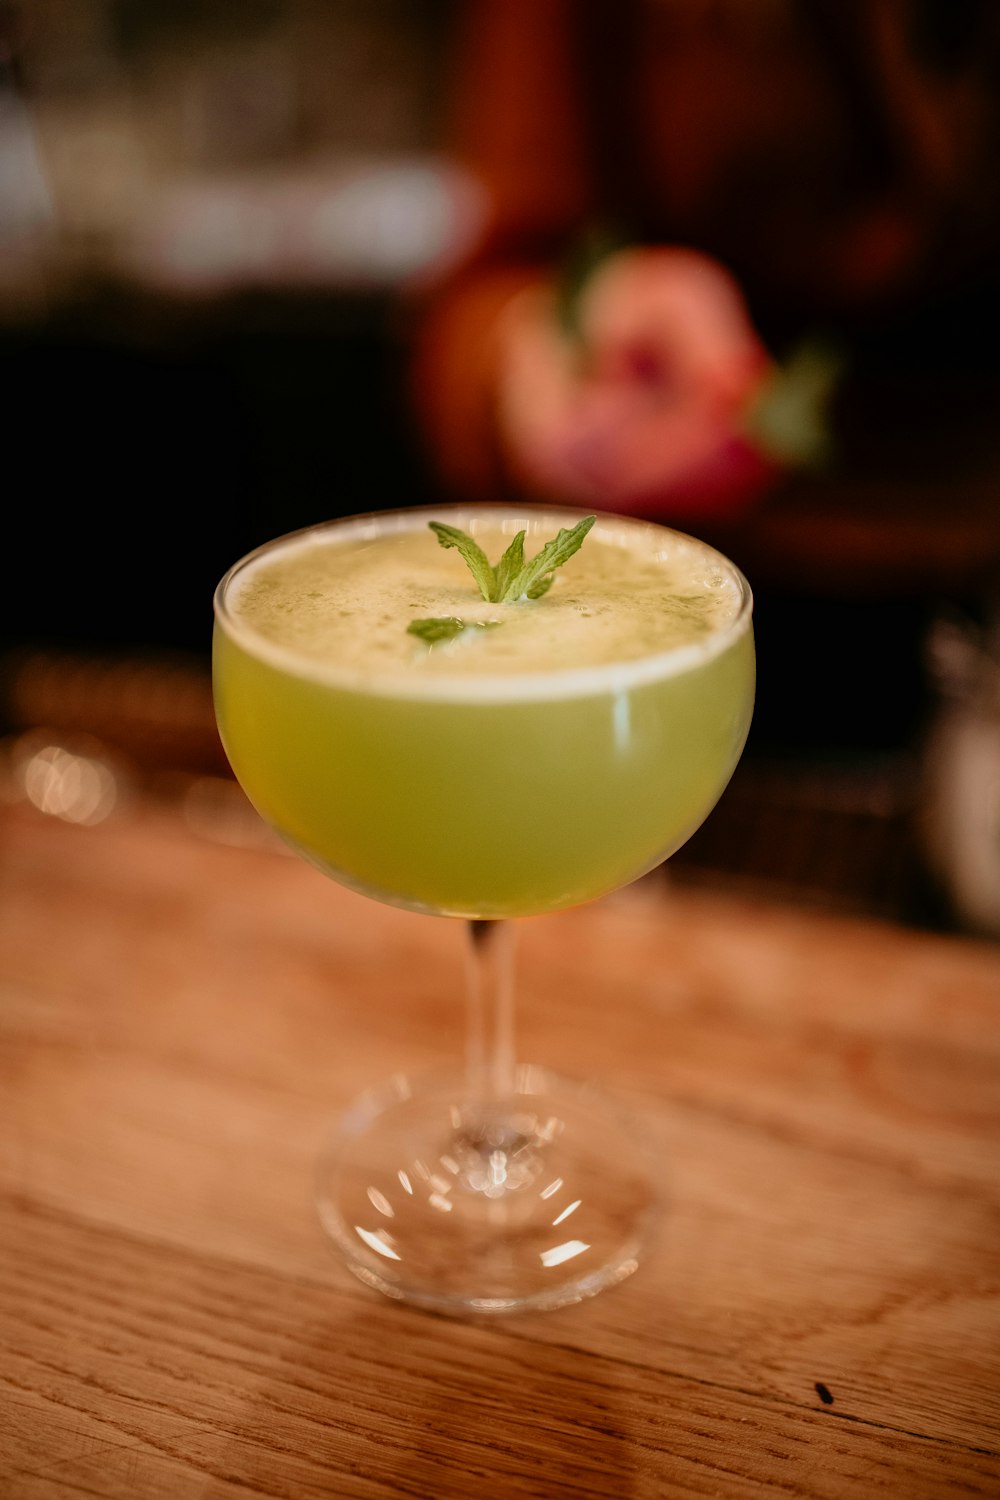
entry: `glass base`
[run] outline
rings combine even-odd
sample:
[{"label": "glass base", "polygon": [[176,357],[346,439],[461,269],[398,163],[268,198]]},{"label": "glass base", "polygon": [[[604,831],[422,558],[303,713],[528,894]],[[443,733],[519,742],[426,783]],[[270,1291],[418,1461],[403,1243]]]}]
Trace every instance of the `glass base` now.
[{"label": "glass base", "polygon": [[340,1124],[319,1165],[318,1204],[321,1222],[355,1274],[367,1285],[395,1299],[443,1313],[487,1314],[554,1308],[579,1301],[623,1280],[636,1269],[656,1219],[657,1178],[640,1145],[642,1131],[596,1090],[530,1065],[521,1065],[510,1096],[472,1110],[463,1077],[412,1080],[401,1075],[359,1099]]}]

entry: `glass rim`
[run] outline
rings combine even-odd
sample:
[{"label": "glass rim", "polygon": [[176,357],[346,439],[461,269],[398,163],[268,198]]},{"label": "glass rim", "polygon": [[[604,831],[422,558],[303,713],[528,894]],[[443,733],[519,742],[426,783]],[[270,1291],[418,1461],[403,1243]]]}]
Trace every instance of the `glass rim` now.
[{"label": "glass rim", "polygon": [[[431,701],[497,702],[577,696],[634,688],[670,676],[679,676],[723,653],[750,628],[754,604],[751,586],[739,566],[712,544],[685,530],[647,518],[579,506],[482,500],[431,503],[355,513],[315,523],[274,536],[242,555],[226,570],[213,592],[213,609],[216,622],[236,644],[276,669],[344,690]],[[648,532],[690,544],[719,560],[734,580],[741,598],[733,618],[701,639],[624,660],[579,667],[559,667],[546,671],[422,678],[405,668],[393,673],[341,667],[274,642],[236,615],[228,599],[236,579],[265,556],[346,529],[376,534],[412,530],[417,520],[441,520],[458,526],[476,516],[508,517],[514,526],[567,526],[593,514],[598,526],[624,533]]]}]

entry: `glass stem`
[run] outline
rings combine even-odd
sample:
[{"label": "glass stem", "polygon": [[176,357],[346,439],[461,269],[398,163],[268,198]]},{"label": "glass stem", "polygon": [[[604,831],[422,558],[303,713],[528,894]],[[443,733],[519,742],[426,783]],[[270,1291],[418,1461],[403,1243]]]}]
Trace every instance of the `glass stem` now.
[{"label": "glass stem", "polygon": [[510,1097],[514,1090],[514,931],[509,921],[472,919],[466,922],[468,955],[467,1087],[469,1105],[487,1112],[489,1105]]}]

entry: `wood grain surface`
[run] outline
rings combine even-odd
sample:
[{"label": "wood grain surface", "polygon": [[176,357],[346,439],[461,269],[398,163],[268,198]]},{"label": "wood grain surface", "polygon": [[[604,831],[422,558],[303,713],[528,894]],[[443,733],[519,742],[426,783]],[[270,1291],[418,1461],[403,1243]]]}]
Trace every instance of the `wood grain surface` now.
[{"label": "wood grain surface", "polygon": [[350,893],[195,799],[167,805],[141,799],[94,827],[77,827],[19,804],[0,808],[0,1492],[4,1500],[91,1496],[121,1500],[516,1497],[957,1497],[1000,1494],[1000,947],[650,881],[593,906],[522,924],[519,947],[519,1055],[606,1083],[641,1111],[662,1164],[668,1207],[660,1237],[636,1275],[615,1290],[561,1311],[476,1322],[438,1318],[392,1303],[353,1280],[322,1237],[311,1202],[313,1161],[330,1122],[361,1088],[390,1074],[460,1061],[463,952],[456,923],[394,911]]}]

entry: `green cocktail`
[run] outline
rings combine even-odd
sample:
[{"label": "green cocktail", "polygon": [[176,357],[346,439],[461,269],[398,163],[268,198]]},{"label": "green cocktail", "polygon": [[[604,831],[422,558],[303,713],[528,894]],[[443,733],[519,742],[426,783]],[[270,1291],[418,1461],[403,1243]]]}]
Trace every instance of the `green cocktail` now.
[{"label": "green cocktail", "polygon": [[[600,521],[541,600],[487,605],[457,553],[441,551],[424,514],[333,524],[267,548],[232,574],[215,638],[216,703],[222,740],[240,781],[263,816],[304,854],[338,879],[387,902],[471,917],[503,917],[543,912],[592,899],[635,878],[671,853],[704,820],[737,763],[750,720],[754,686],[753,644],[740,576],[712,550],[660,528],[618,520]],[[516,527],[544,539],[560,526],[560,516],[462,511],[452,517],[492,555],[499,555]],[[429,647],[405,630],[412,616],[464,614],[503,623]]]},{"label": "green cocktail", "polygon": [[[235,564],[217,589],[213,671],[218,728],[235,773],[256,808],[302,855],[337,880],[387,903],[470,919],[478,992],[503,1035],[505,1006],[497,944],[509,917],[544,913],[594,899],[641,876],[684,842],[712,809],[738,761],[753,713],[754,663],[750,592],[739,571],[716,551],[681,533],[638,521],[602,515],[541,598],[485,599],[457,549],[441,547],[429,520],[461,529],[494,563],[522,530],[528,555],[581,517],[566,512],[481,506],[399,511],[342,520],[280,538]],[[324,1220],[359,1276],[383,1290],[437,1308],[552,1306],[612,1282],[635,1262],[635,1236],[621,1218],[646,1214],[648,1191],[633,1159],[624,1200],[581,1243],[590,1260],[558,1275],[544,1257],[551,1216],[539,1218],[539,1180],[574,1178],[620,1161],[630,1129],[606,1120],[594,1146],[594,1106],[536,1074],[531,1089],[517,1084],[509,1048],[490,1037],[464,1088],[371,1101],[324,1171]],[[414,1162],[430,1155],[455,1165],[450,1202],[460,1213],[422,1215],[406,1192],[385,1223],[364,1228],[365,1202],[388,1201],[389,1183],[412,1178],[400,1161],[403,1137],[414,1139]],[[552,1168],[541,1120],[557,1119],[562,1152],[569,1122],[589,1142],[581,1159]],[[411,621],[462,621],[440,640],[410,633]],[[445,1227],[454,1242],[442,1259],[438,1244]]]}]

